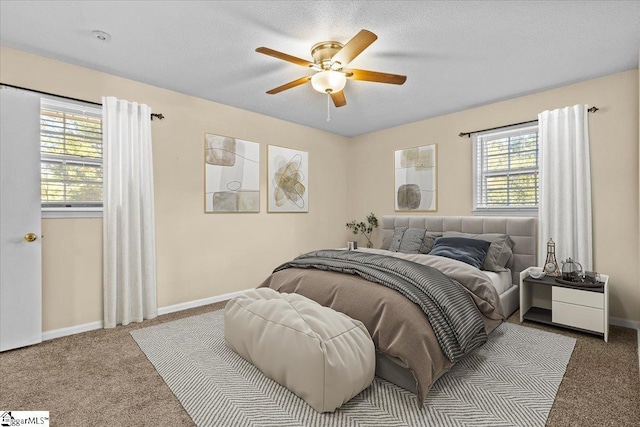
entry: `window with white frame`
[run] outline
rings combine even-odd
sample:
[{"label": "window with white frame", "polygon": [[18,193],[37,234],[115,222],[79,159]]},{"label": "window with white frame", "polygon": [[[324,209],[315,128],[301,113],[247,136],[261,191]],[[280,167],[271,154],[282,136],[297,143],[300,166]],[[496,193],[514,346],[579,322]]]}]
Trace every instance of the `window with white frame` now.
[{"label": "window with white frame", "polygon": [[40,141],[41,149],[41,199],[43,212],[51,216],[93,216],[102,211],[102,184],[103,180],[102,159],[102,112],[101,108],[85,104],[42,98],[40,115],[41,135]]},{"label": "window with white frame", "polygon": [[474,154],[474,182],[473,207],[474,213],[489,214],[512,214],[520,212],[528,214],[537,212],[539,196],[538,157],[538,123],[534,122],[526,125],[512,126],[473,134]]}]

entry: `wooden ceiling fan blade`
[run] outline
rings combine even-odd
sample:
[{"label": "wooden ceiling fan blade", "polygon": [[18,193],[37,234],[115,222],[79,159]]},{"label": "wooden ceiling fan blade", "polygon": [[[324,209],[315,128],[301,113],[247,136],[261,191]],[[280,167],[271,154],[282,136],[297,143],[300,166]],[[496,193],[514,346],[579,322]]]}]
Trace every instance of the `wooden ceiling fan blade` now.
[{"label": "wooden ceiling fan blade", "polygon": [[331,62],[334,63],[339,62],[343,68],[348,64],[377,39],[377,36],[373,33],[367,30],[363,29],[355,36],[337,53],[332,57]]},{"label": "wooden ceiling fan blade", "polygon": [[270,56],[299,65],[305,67],[310,68],[315,67],[315,64],[311,62],[294,56],[271,49],[266,47],[260,47],[256,49],[256,53],[257,52]]},{"label": "wooden ceiling fan blade", "polygon": [[346,99],[344,94],[344,90],[342,90],[342,91],[334,93],[330,93],[331,98],[333,101],[334,105],[338,108],[346,105]]},{"label": "wooden ceiling fan blade", "polygon": [[266,92],[268,94],[276,94],[288,89],[304,84],[310,81],[311,80],[311,76],[306,76],[301,78],[300,78],[273,89]]},{"label": "wooden ceiling fan blade", "polygon": [[347,78],[358,80],[376,82],[392,84],[401,85],[405,82],[407,77],[402,75],[392,74],[366,70],[353,69],[343,70],[343,71],[347,76]]}]

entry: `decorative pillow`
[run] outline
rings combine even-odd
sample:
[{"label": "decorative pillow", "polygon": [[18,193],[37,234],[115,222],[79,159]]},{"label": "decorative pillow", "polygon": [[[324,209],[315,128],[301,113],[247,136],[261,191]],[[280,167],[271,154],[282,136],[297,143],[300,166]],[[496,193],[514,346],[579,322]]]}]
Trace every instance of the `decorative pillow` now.
[{"label": "decorative pillow", "polygon": [[388,250],[389,250],[394,234],[393,232],[387,230],[383,230],[383,240],[381,245],[381,249]]},{"label": "decorative pillow", "polygon": [[414,228],[408,228],[405,232],[402,239],[398,252],[410,254],[415,254],[420,253],[420,250],[423,243],[423,239],[425,235],[426,229]]},{"label": "decorative pillow", "polygon": [[457,232],[453,231],[444,232],[444,237],[462,237],[474,239],[478,239],[490,242],[490,246],[486,257],[482,266],[482,270],[501,272],[508,271],[506,265],[513,254],[512,250],[515,244],[511,238],[507,235],[498,233],[474,234]]},{"label": "decorative pillow", "polygon": [[427,254],[431,251],[434,245],[435,241],[436,238],[441,237],[442,237],[442,233],[431,232],[427,231],[424,236],[421,247],[420,248],[420,253]]},{"label": "decorative pillow", "polygon": [[487,254],[491,242],[479,239],[473,239],[461,237],[441,237],[436,238],[434,246],[429,255],[434,255],[441,256],[461,261],[480,269]]},{"label": "decorative pillow", "polygon": [[394,235],[389,250],[391,251],[412,254],[422,253],[420,251],[422,245],[426,230],[418,228],[396,227],[394,230]]},{"label": "decorative pillow", "polygon": [[399,248],[402,241],[403,236],[408,227],[395,227],[394,229],[394,233],[389,247],[388,250],[393,252],[397,252]]}]

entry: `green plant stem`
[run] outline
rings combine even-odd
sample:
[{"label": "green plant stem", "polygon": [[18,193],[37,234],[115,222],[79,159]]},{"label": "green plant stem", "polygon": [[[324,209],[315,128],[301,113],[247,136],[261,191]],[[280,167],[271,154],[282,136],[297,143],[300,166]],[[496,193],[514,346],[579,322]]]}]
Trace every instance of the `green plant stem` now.
[{"label": "green plant stem", "polygon": [[362,235],[366,238],[369,243],[370,244],[372,245],[373,244],[370,239],[369,236],[368,236],[363,232],[362,231]]},{"label": "green plant stem", "polygon": [[367,217],[368,226],[362,221],[358,223],[354,220],[348,223],[346,223],[346,227],[352,231],[355,236],[360,232],[368,241],[367,247],[374,247],[370,237],[374,229],[378,227],[378,221],[374,213],[370,213]]}]

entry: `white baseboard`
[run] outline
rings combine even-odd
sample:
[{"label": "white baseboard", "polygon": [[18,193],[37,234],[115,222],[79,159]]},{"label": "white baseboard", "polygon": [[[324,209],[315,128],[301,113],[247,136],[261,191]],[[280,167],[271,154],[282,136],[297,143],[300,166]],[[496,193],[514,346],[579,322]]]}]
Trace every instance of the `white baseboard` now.
[{"label": "white baseboard", "polygon": [[[162,315],[219,302],[227,300],[246,292],[250,289],[229,293],[212,297],[186,302],[169,306],[158,308],[158,315]],[[80,333],[103,328],[103,321],[96,321],[88,323],[42,332],[42,341],[44,341]]]},{"label": "white baseboard", "polygon": [[[162,315],[224,301],[247,292],[249,289],[239,291],[197,300],[177,304],[159,308],[158,315]],[[79,325],[42,332],[42,340],[44,341],[75,334],[103,328],[103,321],[97,321]],[[610,324],[638,330],[640,335],[640,321],[614,317],[609,317]]]},{"label": "white baseboard", "polygon": [[103,322],[101,321],[92,322],[83,324],[49,331],[42,332],[42,341],[44,341],[89,331],[103,328]]},{"label": "white baseboard", "polygon": [[633,329],[640,331],[640,321],[636,321],[634,320],[614,317],[610,317],[609,319],[609,323],[615,325]]},{"label": "white baseboard", "polygon": [[250,290],[249,288],[245,290],[239,291],[211,297],[193,301],[186,302],[164,307],[158,308],[158,315],[162,315],[193,308],[228,300],[232,298],[242,294]]}]

